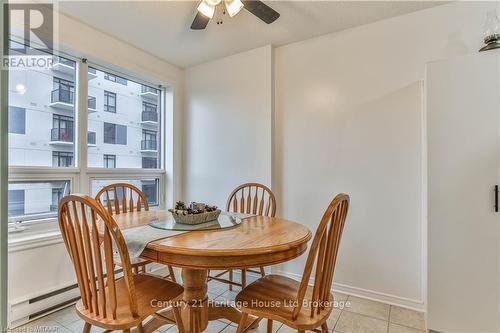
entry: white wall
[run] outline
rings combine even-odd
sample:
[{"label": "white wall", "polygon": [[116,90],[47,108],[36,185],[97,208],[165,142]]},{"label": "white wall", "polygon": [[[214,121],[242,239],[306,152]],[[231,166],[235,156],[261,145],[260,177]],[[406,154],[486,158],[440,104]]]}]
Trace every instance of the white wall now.
[{"label": "white wall", "polygon": [[[302,222],[314,230],[328,202],[339,192],[349,193],[352,200],[335,276],[335,288],[356,294],[419,309],[424,309],[426,264],[425,223],[425,130],[423,126],[423,81],[426,62],[476,52],[481,45],[482,29],[488,8],[495,7],[496,3],[457,2],[276,48],[274,61],[275,117],[272,183],[278,199],[279,215]],[[257,182],[263,170],[239,169],[242,154],[237,147],[247,150],[256,149],[255,132],[269,127],[270,123],[248,123],[248,113],[261,112],[255,105],[255,96],[272,96],[274,91],[263,91],[256,85],[256,76],[269,77],[267,62],[247,61],[251,51],[187,70],[186,141],[186,198],[204,200],[215,198],[221,203],[229,187],[252,175]],[[277,268],[284,273],[299,277],[302,272],[304,257]],[[248,64],[252,65],[251,75],[237,81],[233,77],[235,70],[247,70]],[[259,89],[259,94],[248,95],[248,83]],[[227,130],[227,124],[240,124],[240,131]],[[211,130],[199,127],[209,123]],[[223,156],[221,161],[213,156]]]},{"label": "white wall", "polygon": [[254,50],[196,66],[186,70],[186,79],[185,146],[184,196],[187,200],[208,202],[225,208],[227,197],[232,190],[241,183],[255,181],[271,185],[271,157],[272,81],[272,51],[270,45]]}]

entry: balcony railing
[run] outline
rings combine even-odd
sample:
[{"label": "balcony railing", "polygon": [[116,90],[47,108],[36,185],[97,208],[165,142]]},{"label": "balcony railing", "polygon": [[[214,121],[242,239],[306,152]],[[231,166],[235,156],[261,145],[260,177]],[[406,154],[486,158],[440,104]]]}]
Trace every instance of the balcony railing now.
[{"label": "balcony railing", "polygon": [[96,132],[88,132],[87,137],[87,144],[90,145],[95,145],[96,143]]},{"label": "balcony railing", "polygon": [[74,103],[74,92],[70,90],[66,89],[61,89],[60,87],[59,89],[53,90],[51,94],[51,103],[64,103],[73,105]]},{"label": "balcony railing", "polygon": [[88,109],[96,110],[96,97],[90,96],[88,96]]},{"label": "balcony railing", "polygon": [[152,122],[158,122],[158,113],[154,111],[143,111],[142,114],[142,121],[145,122],[147,121]]},{"label": "balcony railing", "polygon": [[53,128],[51,131],[51,141],[69,142],[73,142],[73,129],[59,128]]},{"label": "balcony railing", "polygon": [[158,94],[158,90],[154,88],[144,85],[142,85],[142,87],[141,92],[144,93],[149,93]]},{"label": "balcony railing", "polygon": [[142,140],[141,143],[141,150],[157,151],[157,141],[155,140]]}]

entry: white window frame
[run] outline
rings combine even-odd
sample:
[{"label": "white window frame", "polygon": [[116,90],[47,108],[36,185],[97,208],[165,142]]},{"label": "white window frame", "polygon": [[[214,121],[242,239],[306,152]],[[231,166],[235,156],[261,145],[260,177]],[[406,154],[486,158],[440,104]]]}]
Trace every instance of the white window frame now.
[{"label": "white window frame", "polygon": [[[158,199],[159,205],[151,209],[165,209],[166,205],[167,186],[166,161],[166,142],[165,142],[167,126],[166,89],[160,85],[107,68],[95,63],[88,64],[86,59],[79,59],[67,54],[60,54],[66,58],[76,62],[75,89],[75,100],[74,167],[43,167],[21,166],[9,166],[9,181],[30,181],[37,180],[41,181],[62,180],[70,180],[70,193],[85,193],[91,196],[91,184],[93,180],[122,179],[133,179],[142,180],[159,179],[159,190]],[[135,82],[149,86],[154,86],[161,91],[159,128],[160,142],[160,150],[158,158],[159,169],[149,169],[89,167],[87,161],[88,147],[87,143],[88,123],[88,71],[89,67],[116,75]],[[22,226],[27,227],[41,223],[57,223],[56,217],[41,219],[29,219],[22,221]],[[9,227],[17,222],[9,220]],[[38,232],[36,237],[41,237]]]}]

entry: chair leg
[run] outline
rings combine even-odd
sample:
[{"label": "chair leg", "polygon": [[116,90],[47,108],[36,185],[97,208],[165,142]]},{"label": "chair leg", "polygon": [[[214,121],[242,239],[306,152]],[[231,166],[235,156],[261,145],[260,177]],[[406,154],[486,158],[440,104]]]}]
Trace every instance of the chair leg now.
[{"label": "chair leg", "polygon": [[90,333],[91,328],[91,324],[90,324],[86,322],[83,329],[83,333]]},{"label": "chair leg", "polygon": [[265,270],[263,266],[258,267],[260,268],[260,273],[263,278],[265,275]]},{"label": "chair leg", "polygon": [[174,271],[172,266],[168,265],[167,266],[169,272],[170,278],[173,282],[177,282],[176,279]]},{"label": "chair leg", "polygon": [[246,269],[242,269],[241,272],[241,281],[242,289],[246,287],[246,277],[247,271]]},{"label": "chair leg", "polygon": [[137,332],[140,333],[144,333],[144,329],[142,323],[138,323],[140,324],[137,326]]},{"label": "chair leg", "polygon": [[179,309],[176,307],[171,308],[173,309],[174,317],[178,330],[179,333],[185,333],[185,329],[181,316]]},{"label": "chair leg", "polygon": [[272,333],[273,329],[273,320],[269,319],[267,319],[267,333]]},{"label": "chair leg", "polygon": [[[233,282],[233,271],[231,268],[229,271],[229,281]],[[231,284],[229,284],[229,290],[232,291],[233,289],[233,285]]]},{"label": "chair leg", "polygon": [[326,322],[321,325],[322,331],[322,333],[326,333],[330,332],[328,330],[328,326]]},{"label": "chair leg", "polygon": [[241,317],[240,320],[236,333],[242,333],[244,331],[246,322],[248,317],[248,314],[244,312],[243,312]]}]

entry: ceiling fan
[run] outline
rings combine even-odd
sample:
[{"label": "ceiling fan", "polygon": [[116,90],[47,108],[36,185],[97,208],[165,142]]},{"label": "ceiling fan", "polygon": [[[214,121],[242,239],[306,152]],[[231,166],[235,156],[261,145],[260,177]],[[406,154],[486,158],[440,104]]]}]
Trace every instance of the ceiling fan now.
[{"label": "ceiling fan", "polygon": [[239,13],[241,9],[245,9],[266,23],[269,24],[279,18],[280,14],[273,9],[262,2],[257,0],[202,0],[197,8],[197,13],[191,25],[191,29],[196,30],[200,30],[205,29],[211,19],[214,15],[216,7],[223,2],[227,13],[232,17]]}]

